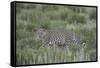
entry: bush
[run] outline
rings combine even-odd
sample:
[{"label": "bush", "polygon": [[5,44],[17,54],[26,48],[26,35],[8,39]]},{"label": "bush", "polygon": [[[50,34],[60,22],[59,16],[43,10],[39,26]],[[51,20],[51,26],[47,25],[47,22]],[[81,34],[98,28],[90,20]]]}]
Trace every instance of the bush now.
[{"label": "bush", "polygon": [[96,14],[96,10],[91,10],[93,11],[89,12],[89,18],[92,19],[96,20],[96,16],[97,18]]},{"label": "bush", "polygon": [[72,24],[76,23],[75,24],[81,23],[79,24],[85,24],[86,22],[85,16],[81,14],[76,13],[74,14],[69,18],[68,17],[68,22]]}]

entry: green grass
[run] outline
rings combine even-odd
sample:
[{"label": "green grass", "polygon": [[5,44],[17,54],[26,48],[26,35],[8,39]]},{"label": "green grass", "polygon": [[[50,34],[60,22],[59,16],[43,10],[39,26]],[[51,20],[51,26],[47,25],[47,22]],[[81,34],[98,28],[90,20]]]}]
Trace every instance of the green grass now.
[{"label": "green grass", "polygon": [[[17,65],[35,64],[53,63],[69,62],[82,61],[91,61],[96,60],[96,8],[87,7],[83,7],[65,6],[53,6],[41,5],[23,4],[25,5],[17,3],[16,6],[16,13],[17,11],[16,18],[16,39],[17,37],[16,44],[16,56]],[[48,30],[70,30],[76,32],[77,34],[81,39],[79,46],[79,47],[76,45],[71,45],[68,51],[68,48],[61,48],[54,46],[56,47],[42,47],[43,44],[39,41],[35,40],[35,30],[41,28]],[[83,45],[85,42],[85,46]]]},{"label": "green grass", "polygon": [[[84,47],[87,45],[85,44],[84,43],[85,46],[81,46],[83,47],[78,49],[76,48],[78,47],[72,46],[74,47],[67,49],[69,48],[63,48],[55,46],[56,47],[51,47],[45,46],[47,47],[41,47],[37,49],[27,48],[21,49],[17,49],[17,63],[18,65],[33,64],[40,64],[55,63],[59,63],[68,62],[83,61],[88,61],[86,60],[90,61],[91,59],[92,58],[92,60],[95,60],[96,56],[92,53],[95,53],[95,51],[96,50],[92,49],[88,52],[89,51],[85,52],[86,47]],[[91,55],[95,57],[93,58],[94,57],[90,57]]]}]

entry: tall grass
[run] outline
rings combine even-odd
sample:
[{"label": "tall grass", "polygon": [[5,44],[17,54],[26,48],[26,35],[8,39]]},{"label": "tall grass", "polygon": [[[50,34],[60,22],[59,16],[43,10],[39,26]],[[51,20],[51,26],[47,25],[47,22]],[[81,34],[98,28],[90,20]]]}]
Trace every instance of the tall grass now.
[{"label": "tall grass", "polygon": [[[63,48],[55,46],[53,47],[48,46],[42,47],[41,47],[38,49],[27,48],[21,49],[17,49],[17,63],[18,65],[33,64],[41,64],[54,63],[58,63],[69,62],[84,61],[88,61],[86,60],[90,61],[91,60],[90,56],[92,55],[92,52],[96,53],[95,52],[95,50],[93,51],[93,49],[91,53],[87,51],[88,52],[85,52],[86,46],[86,44],[82,44],[82,48],[77,49],[74,45],[72,48],[68,47],[70,48]],[[72,49],[74,50],[71,50]]]}]

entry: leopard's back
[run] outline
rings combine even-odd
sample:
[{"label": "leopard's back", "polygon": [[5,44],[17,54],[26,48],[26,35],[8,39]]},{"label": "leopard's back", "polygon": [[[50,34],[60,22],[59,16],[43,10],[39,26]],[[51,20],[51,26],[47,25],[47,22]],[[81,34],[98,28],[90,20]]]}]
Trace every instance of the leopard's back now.
[{"label": "leopard's back", "polygon": [[49,31],[47,32],[45,37],[47,38],[45,38],[46,44],[51,45],[63,45],[61,46],[71,45],[71,43],[77,43],[78,41],[75,33],[70,31],[57,31],[51,30],[53,31]]},{"label": "leopard's back", "polygon": [[[72,31],[60,31],[60,30],[45,30],[45,31],[41,31],[42,33],[39,34],[41,35],[40,37],[41,37],[40,39],[42,39],[42,42],[44,45],[51,45],[51,46],[55,46],[56,45],[56,46],[68,46],[68,45],[71,45],[71,43],[75,43],[75,44],[78,44],[79,41],[75,32]],[[43,33],[44,35],[42,35]],[[44,32],[44,33],[43,32]],[[42,36],[42,37],[41,36]]]}]

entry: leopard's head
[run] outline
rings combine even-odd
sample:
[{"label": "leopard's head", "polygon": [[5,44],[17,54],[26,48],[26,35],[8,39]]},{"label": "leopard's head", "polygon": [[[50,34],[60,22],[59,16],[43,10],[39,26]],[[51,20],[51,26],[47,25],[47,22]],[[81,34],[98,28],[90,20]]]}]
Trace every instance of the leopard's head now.
[{"label": "leopard's head", "polygon": [[46,30],[45,29],[39,28],[40,29],[36,29],[35,32],[35,39],[38,40],[43,40],[46,34]]}]

